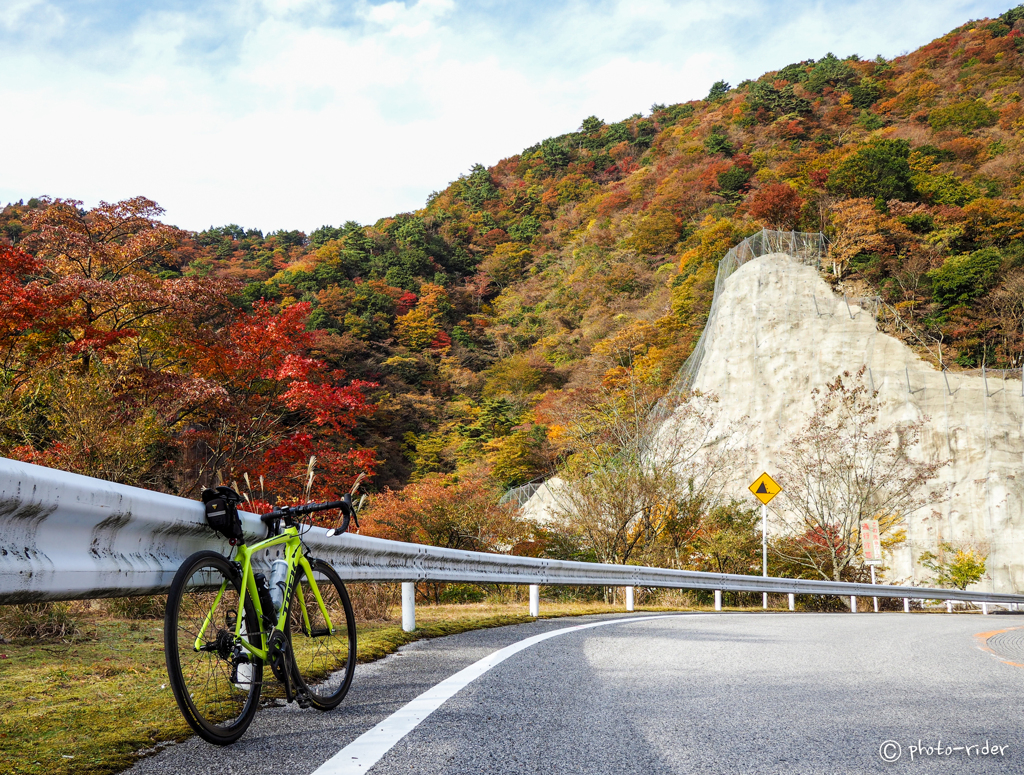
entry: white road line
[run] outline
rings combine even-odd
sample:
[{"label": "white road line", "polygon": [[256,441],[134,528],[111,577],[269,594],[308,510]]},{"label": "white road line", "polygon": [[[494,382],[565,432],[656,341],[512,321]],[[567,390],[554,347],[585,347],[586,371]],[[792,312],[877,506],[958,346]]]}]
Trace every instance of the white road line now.
[{"label": "white road line", "polygon": [[460,690],[498,664],[515,654],[539,642],[576,631],[609,625],[676,617],[681,614],[658,615],[607,620],[569,627],[539,634],[507,646],[472,664],[423,693],[348,745],[316,770],[312,775],[359,775],[365,773],[405,736]]}]

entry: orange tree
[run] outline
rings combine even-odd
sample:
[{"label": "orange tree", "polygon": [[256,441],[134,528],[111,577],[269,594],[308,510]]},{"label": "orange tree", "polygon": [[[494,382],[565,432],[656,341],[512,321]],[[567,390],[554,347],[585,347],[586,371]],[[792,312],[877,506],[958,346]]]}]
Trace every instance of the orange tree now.
[{"label": "orange tree", "polygon": [[167,318],[201,304],[209,297],[209,284],[183,277],[162,278],[162,271],[173,275],[181,260],[177,253],[184,234],[155,220],[164,210],[144,196],[112,204],[104,203],[87,212],[77,200],[55,200],[47,207],[33,212],[28,222],[32,231],[22,244],[33,251],[38,264],[39,281],[63,301],[59,340],[63,356],[77,359],[82,372],[87,372],[95,357],[101,357],[121,342],[124,349],[146,351],[146,337]]},{"label": "orange tree", "polygon": [[483,471],[473,470],[459,478],[449,475],[431,474],[399,491],[387,490],[373,497],[364,515],[362,533],[383,538],[464,550],[499,552],[507,552],[523,538],[523,528],[511,509],[498,503],[501,493]]},{"label": "orange tree", "polygon": [[164,449],[174,429],[166,424],[154,399],[159,375],[172,367],[166,342],[174,339],[178,322],[224,308],[217,284],[175,276],[183,234],[154,220],[163,211],[154,203],[142,197],[114,204],[103,203],[88,212],[76,200],[47,201],[26,215],[29,230],[20,244],[27,252],[6,249],[1,273],[5,286],[3,340],[4,421],[0,445],[6,454],[70,470],[136,484],[161,486],[159,470]]}]

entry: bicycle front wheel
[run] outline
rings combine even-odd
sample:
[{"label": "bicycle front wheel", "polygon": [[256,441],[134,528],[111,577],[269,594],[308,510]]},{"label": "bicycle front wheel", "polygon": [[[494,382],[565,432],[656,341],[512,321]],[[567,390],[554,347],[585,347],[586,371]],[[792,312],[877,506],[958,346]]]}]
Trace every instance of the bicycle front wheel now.
[{"label": "bicycle front wheel", "polygon": [[242,616],[241,634],[260,644],[259,618],[251,600],[246,600],[244,611],[240,610],[240,576],[226,558],[216,552],[202,551],[189,557],[176,574],[169,593],[165,617],[165,656],[170,683],[176,700],[187,722],[197,734],[209,742],[220,745],[232,743],[245,732],[258,708],[262,685],[263,662],[235,644],[237,617]]},{"label": "bicycle front wheel", "polygon": [[352,607],[345,587],[335,570],[325,562],[317,560],[311,562],[314,580],[329,618],[329,626],[306,574],[300,570],[289,612],[288,625],[296,672],[313,706],[321,710],[330,710],[340,703],[351,685],[356,659],[356,631]]}]

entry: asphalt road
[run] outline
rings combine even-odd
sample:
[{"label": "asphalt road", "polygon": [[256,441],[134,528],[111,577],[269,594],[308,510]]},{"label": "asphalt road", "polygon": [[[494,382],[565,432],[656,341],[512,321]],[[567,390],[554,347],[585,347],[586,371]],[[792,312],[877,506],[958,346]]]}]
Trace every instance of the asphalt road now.
[{"label": "asphalt road", "polygon": [[[431,714],[381,758],[370,774],[550,773],[628,775],[635,773],[843,773],[1024,773],[1024,666],[1024,652],[1018,657],[1024,621],[1020,616],[753,613],[680,615],[574,631],[530,646],[484,673]],[[348,744],[434,685],[496,650],[539,633],[599,620],[595,617],[544,621],[414,643],[383,661],[358,667],[352,691],[341,707],[327,714],[291,707],[262,710],[241,741],[223,750],[194,739],[138,763],[129,773],[197,775],[312,773]],[[976,633],[1007,630],[989,641],[990,652]]]}]

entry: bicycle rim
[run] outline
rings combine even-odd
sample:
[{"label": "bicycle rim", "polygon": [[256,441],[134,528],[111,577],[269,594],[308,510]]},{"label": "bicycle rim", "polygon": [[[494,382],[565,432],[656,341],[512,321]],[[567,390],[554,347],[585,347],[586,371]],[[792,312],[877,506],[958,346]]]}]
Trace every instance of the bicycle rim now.
[{"label": "bicycle rim", "polygon": [[295,669],[312,705],[321,710],[328,710],[337,706],[345,696],[351,684],[356,660],[356,638],[355,623],[351,605],[346,589],[335,571],[325,563],[316,560],[312,565],[314,579],[328,613],[333,632],[329,631],[322,611],[305,574],[300,571],[289,613],[288,624]]},{"label": "bicycle rim", "polygon": [[[165,623],[165,655],[171,687],[185,719],[197,734],[212,743],[224,745],[235,741],[246,731],[258,707],[262,684],[263,663],[254,657],[251,662],[240,662],[234,643],[235,622],[239,612],[239,588],[228,560],[213,552],[201,552],[189,558],[177,572],[169,594]],[[247,599],[241,632],[256,635],[260,629],[255,607]]]}]

